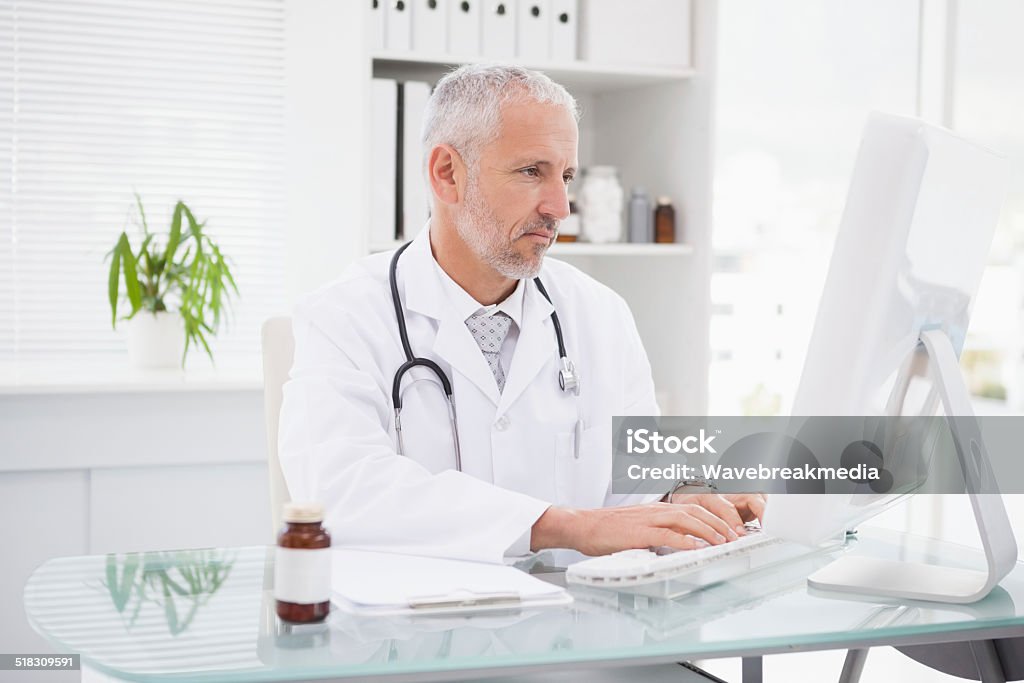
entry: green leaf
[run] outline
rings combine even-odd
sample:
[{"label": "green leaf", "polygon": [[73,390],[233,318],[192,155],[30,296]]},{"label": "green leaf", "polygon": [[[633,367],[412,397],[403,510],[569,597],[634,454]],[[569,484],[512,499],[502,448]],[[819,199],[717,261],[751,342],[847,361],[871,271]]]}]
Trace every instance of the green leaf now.
[{"label": "green leaf", "polygon": [[198,223],[191,211],[187,206],[182,203],[181,205],[189,223],[189,230],[194,239],[199,243],[200,252],[201,250],[202,232],[202,228],[205,224],[205,220],[203,223]]},{"label": "green leaf", "polygon": [[147,249],[149,245],[154,237],[151,233],[145,236],[145,237],[140,247],[138,255],[136,257],[136,261],[141,261],[144,257],[148,259],[150,255]]},{"label": "green leaf", "polygon": [[111,309],[112,319],[112,328],[116,328],[117,312],[117,307],[119,296],[120,266],[121,257],[119,240],[115,246],[112,253],[111,266],[108,279],[108,297]]},{"label": "green leaf", "polygon": [[193,335],[192,328],[191,315],[185,305],[183,304],[181,312],[185,325],[185,340],[182,358],[182,365],[184,365]]},{"label": "green leaf", "polygon": [[227,260],[216,246],[214,249],[218,260],[218,266],[224,277],[231,286],[235,293],[236,294],[240,293],[228,266]]},{"label": "green leaf", "polygon": [[179,595],[184,596],[190,595],[190,591],[187,590],[179,584],[168,574],[166,570],[161,570],[162,578],[165,586],[169,586],[173,591]]},{"label": "green leaf", "polygon": [[183,202],[179,200],[176,205],[173,215],[168,243],[163,257],[164,263],[173,263],[173,258],[181,240],[181,232],[182,214],[184,210],[187,210]]},{"label": "green leaf", "polygon": [[138,311],[141,306],[141,290],[138,278],[136,261],[126,234],[123,231],[119,241],[119,246],[124,273],[127,294],[132,307],[132,314]]},{"label": "green leaf", "polygon": [[151,278],[154,273],[153,262],[149,252],[147,251],[141,252],[141,257],[145,262],[145,273],[147,278]]},{"label": "green leaf", "polygon": [[[204,336],[201,331],[197,329],[195,332],[196,336],[206,352],[211,361],[214,361],[213,355],[211,350]],[[201,325],[208,330],[210,329],[204,324]]]},{"label": "green leaf", "polygon": [[166,573],[161,577],[162,581],[162,590],[165,601],[165,613],[170,633],[176,636],[180,631],[177,612],[175,603],[167,582]]},{"label": "green leaf", "polygon": [[148,225],[141,198],[137,191],[133,192],[139,211],[142,223],[144,234],[149,235]]},{"label": "green leaf", "polygon": [[123,612],[130,599],[134,585],[139,563],[138,554],[132,553],[125,556],[125,563],[119,577],[117,570],[117,556],[113,554],[106,555],[106,574],[108,589],[117,612]]},{"label": "green leaf", "polygon": [[210,306],[214,316],[213,321],[213,326],[215,329],[219,328],[221,312],[221,281],[219,273],[215,273],[215,277],[212,281],[210,297]]}]

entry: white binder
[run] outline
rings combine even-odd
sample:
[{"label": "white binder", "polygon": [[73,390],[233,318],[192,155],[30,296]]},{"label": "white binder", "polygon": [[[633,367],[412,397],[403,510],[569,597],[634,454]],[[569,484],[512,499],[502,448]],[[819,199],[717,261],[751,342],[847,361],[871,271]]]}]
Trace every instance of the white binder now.
[{"label": "white binder", "polygon": [[433,56],[445,54],[447,45],[448,13],[451,9],[452,0],[408,0],[412,14],[412,48],[417,54]]},{"label": "white binder", "polygon": [[575,61],[577,57],[578,0],[551,0],[551,10],[550,14],[551,26],[551,35],[550,58],[553,62],[561,63]]},{"label": "white binder", "polygon": [[424,82],[408,81],[403,84],[404,96],[403,108],[402,201],[403,212],[402,223],[402,240],[413,239],[425,225],[429,216],[429,194],[424,178],[421,136],[425,107],[430,94],[430,85]]},{"label": "white binder", "polygon": [[458,58],[476,56],[480,54],[481,25],[481,6],[485,0],[453,0],[448,15],[448,54]]},{"label": "white binder", "polygon": [[551,13],[551,0],[521,0],[518,5],[517,38],[517,57],[532,63],[545,62],[550,59]]},{"label": "white binder", "polygon": [[392,243],[396,238],[396,221],[395,202],[397,151],[397,83],[390,79],[373,79],[371,86],[372,109],[371,126],[371,156],[370,170],[371,198],[370,243]]},{"label": "white binder", "polygon": [[478,0],[482,5],[482,52],[485,57],[499,60],[510,59],[516,56],[516,10],[517,0]]},{"label": "white binder", "polygon": [[382,0],[385,4],[386,27],[385,36],[385,43],[387,51],[407,51],[411,50],[412,26],[411,13],[409,5],[412,0]]},{"label": "white binder", "polygon": [[581,60],[597,64],[657,66],[681,68],[690,66],[691,24],[691,0],[631,0],[627,3],[620,0],[587,0],[580,4],[579,56]]},{"label": "white binder", "polygon": [[385,28],[386,24],[385,11],[385,5],[388,0],[372,0],[369,19],[368,33],[369,35],[368,40],[371,51],[377,52],[383,50],[385,46]]}]

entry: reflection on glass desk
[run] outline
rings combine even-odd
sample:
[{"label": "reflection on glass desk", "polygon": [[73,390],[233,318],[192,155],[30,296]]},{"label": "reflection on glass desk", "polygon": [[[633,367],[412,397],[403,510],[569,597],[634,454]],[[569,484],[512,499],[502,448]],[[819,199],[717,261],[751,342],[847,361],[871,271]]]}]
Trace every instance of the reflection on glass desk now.
[{"label": "reflection on glass desk", "polygon": [[1024,634],[1024,568],[1020,564],[986,599],[969,606],[864,598],[809,590],[805,577],[843,552],[971,567],[982,564],[980,554],[959,546],[867,528],[843,549],[764,569],[674,601],[573,586],[574,604],[564,607],[469,616],[355,617],[334,609],[325,624],[295,627],[277,621],[272,607],[273,549],[260,547],[62,558],[48,561],[36,570],[25,587],[25,608],[33,627],[60,651],[81,654],[82,664],[126,680],[265,681],[354,676],[415,676],[417,680],[444,680],[458,673],[485,672],[589,667],[629,661],[634,664],[808,650],[989,639]]}]

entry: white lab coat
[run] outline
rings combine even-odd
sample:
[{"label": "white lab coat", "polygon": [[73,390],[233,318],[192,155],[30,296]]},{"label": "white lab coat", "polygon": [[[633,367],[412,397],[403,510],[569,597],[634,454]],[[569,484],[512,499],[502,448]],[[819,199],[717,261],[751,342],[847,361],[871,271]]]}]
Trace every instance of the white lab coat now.
[{"label": "white lab coat", "polygon": [[[322,501],[326,507],[325,523],[336,545],[491,562],[529,551],[529,529],[550,504],[587,508],[638,503],[659,496],[611,494],[611,416],[658,414],[650,367],[627,304],[616,293],[566,263],[547,258],[540,276],[558,311],[569,359],[574,362],[582,382],[579,398],[559,389],[557,344],[549,304],[531,281],[524,292],[523,321],[503,392],[499,394],[492,372],[463,320],[451,314],[449,300],[436,271],[426,229],[400,258],[397,276],[413,353],[435,361],[452,379],[464,472],[456,471],[447,405],[440,384],[426,368],[413,368],[404,379],[402,422],[406,456],[397,455],[391,388],[395,371],[405,361],[388,284],[389,253],[373,255],[356,263],[337,281],[305,297],[294,310],[295,357],[280,416],[279,454],[292,499]],[[574,458],[574,427],[580,417],[584,423],[579,458]]]}]

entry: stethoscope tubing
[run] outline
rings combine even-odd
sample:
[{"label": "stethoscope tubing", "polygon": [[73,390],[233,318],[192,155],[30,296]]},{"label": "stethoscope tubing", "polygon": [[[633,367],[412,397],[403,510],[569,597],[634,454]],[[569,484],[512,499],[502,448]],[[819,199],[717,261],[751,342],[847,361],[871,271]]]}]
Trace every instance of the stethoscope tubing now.
[{"label": "stethoscope tubing", "polygon": [[[432,360],[415,356],[410,343],[403,309],[397,285],[397,266],[402,253],[413,243],[410,241],[401,246],[392,257],[389,266],[389,285],[401,341],[406,361],[399,367],[394,376],[392,386],[392,399],[394,410],[397,437],[398,455],[404,455],[405,451],[401,420],[402,403],[401,392],[401,382],[406,372],[417,366],[424,367],[431,371],[440,381],[447,402],[457,470],[462,472],[462,466],[457,421],[451,382],[441,367]],[[572,362],[567,358],[562,330],[556,311],[553,310],[550,317],[553,322],[562,370],[559,373],[559,384],[563,391],[573,391],[578,397],[579,391],[579,381]],[[539,277],[535,277],[534,282],[547,301],[554,304]],[[581,424],[579,420],[577,426],[577,432]]]}]

